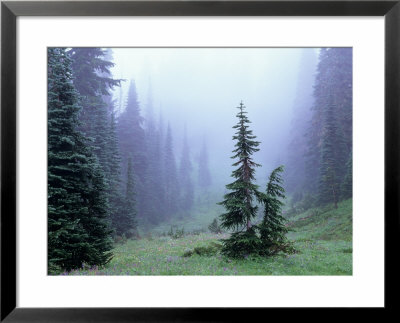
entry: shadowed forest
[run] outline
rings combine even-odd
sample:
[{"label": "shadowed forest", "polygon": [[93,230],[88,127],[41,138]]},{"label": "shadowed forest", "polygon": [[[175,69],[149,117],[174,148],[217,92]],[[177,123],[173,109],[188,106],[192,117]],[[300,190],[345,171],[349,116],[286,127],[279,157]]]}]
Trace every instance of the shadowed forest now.
[{"label": "shadowed forest", "polygon": [[48,48],[48,274],[53,275],[352,275],[352,48],[93,48]]}]

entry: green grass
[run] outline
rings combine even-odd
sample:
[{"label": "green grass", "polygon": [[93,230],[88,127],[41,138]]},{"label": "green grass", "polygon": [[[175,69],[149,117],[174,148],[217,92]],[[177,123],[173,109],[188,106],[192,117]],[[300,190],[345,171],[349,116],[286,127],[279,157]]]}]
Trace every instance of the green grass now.
[{"label": "green grass", "polygon": [[[320,209],[310,209],[303,213],[290,218],[289,226],[292,231],[287,235],[299,252],[291,255],[279,255],[268,258],[252,258],[233,260],[223,257],[218,253],[211,255],[202,255],[194,254],[189,257],[184,257],[184,253],[199,247],[207,247],[228,236],[228,233],[218,235],[204,232],[193,234],[188,234],[176,240],[168,236],[159,236],[163,232],[168,232],[171,222],[156,229],[152,235],[146,234],[143,238],[136,240],[129,240],[125,243],[116,245],[112,261],[104,268],[82,269],[69,273],[75,275],[352,275],[352,199],[340,203],[337,210],[330,206]],[[197,221],[195,217],[190,220],[190,227],[184,220],[174,224],[178,227],[185,226],[185,232],[195,231],[208,225],[215,216],[212,212],[207,216],[207,220]]]}]

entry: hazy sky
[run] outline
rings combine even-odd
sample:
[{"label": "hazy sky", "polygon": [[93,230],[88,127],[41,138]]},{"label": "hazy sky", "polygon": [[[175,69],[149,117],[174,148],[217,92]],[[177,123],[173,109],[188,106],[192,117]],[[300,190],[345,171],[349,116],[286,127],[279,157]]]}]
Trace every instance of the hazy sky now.
[{"label": "hazy sky", "polygon": [[177,159],[179,160],[183,130],[186,123],[188,136],[192,149],[192,157],[195,158],[201,146],[203,136],[205,136],[210,150],[210,165],[214,174],[229,176],[233,143],[231,139],[234,133],[232,126],[236,124],[237,107],[242,99],[247,108],[249,118],[252,122],[251,129],[261,143],[259,152],[255,154],[255,159],[265,165],[267,171],[276,166],[283,160],[291,121],[291,115],[296,94],[301,53],[304,49],[298,48],[113,48],[115,66],[112,70],[114,77],[126,79],[120,90],[116,89],[115,96],[118,100],[121,94],[125,103],[130,78],[135,80],[143,116],[145,116],[149,94],[151,95],[157,120],[160,112],[165,122],[171,122],[174,140],[177,148]]}]

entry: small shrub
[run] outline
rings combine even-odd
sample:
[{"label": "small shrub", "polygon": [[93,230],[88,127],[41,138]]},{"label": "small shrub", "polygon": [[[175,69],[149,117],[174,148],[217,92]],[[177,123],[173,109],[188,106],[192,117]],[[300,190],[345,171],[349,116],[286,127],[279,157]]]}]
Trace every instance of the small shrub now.
[{"label": "small shrub", "polygon": [[193,249],[188,249],[184,252],[183,256],[185,257],[189,257],[195,254],[199,255],[200,256],[211,256],[215,255],[221,250],[222,246],[222,245],[218,243],[213,242],[206,246],[202,246],[196,247]]},{"label": "small shrub", "polygon": [[190,249],[188,249],[184,251],[183,257],[191,257],[193,255],[194,251]]},{"label": "small shrub", "polygon": [[293,243],[289,241],[285,241],[287,242],[265,246],[265,248],[260,250],[260,255],[265,256],[272,256],[276,255],[281,252],[287,254],[294,254],[298,252],[294,247]]},{"label": "small shrub", "polygon": [[184,227],[183,227],[180,229],[177,228],[175,231],[175,233],[172,225],[169,232],[168,231],[168,236],[169,236],[174,239],[177,239],[182,238],[185,234]]}]

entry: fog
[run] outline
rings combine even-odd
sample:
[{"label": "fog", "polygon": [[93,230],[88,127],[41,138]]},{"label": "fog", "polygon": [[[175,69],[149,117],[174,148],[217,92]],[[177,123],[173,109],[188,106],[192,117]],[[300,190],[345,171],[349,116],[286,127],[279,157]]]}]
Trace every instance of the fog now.
[{"label": "fog", "polygon": [[[352,214],[353,174],[352,151],[353,55],[351,48],[106,48],[79,47],[75,48],[48,48],[48,266],[50,274],[161,275],[257,275],[352,274]],[[307,259],[314,255],[315,265]]]},{"label": "fog", "polygon": [[284,162],[297,90],[301,55],[303,51],[317,51],[314,49],[290,48],[113,48],[114,67],[112,71],[114,78],[125,79],[121,87],[115,90],[114,95],[119,112],[124,109],[130,81],[135,80],[142,115],[145,117],[151,101],[157,121],[160,114],[165,122],[170,122],[175,146],[175,156],[179,158],[181,149],[183,132],[186,126],[192,160],[196,160],[204,138],[207,143],[209,151],[209,163],[214,183],[222,190],[229,181],[231,171],[234,129],[231,128],[237,123],[236,116],[238,104],[243,101],[247,109],[253,133],[261,143],[259,152],[255,153],[254,159],[262,165],[257,171],[257,182],[264,183],[270,170]]}]

